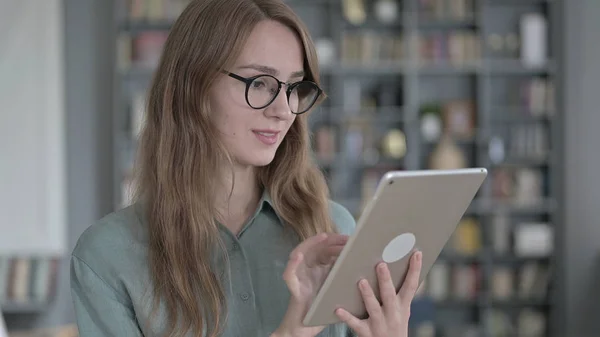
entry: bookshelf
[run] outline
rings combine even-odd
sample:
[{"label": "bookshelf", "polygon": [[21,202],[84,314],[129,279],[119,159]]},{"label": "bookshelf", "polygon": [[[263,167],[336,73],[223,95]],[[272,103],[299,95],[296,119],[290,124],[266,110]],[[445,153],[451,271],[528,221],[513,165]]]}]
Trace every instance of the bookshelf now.
[{"label": "bookshelf", "polygon": [[[330,98],[312,114],[310,120],[316,159],[326,173],[332,196],[358,217],[365,200],[373,191],[378,180],[386,170],[482,166],[489,169],[489,176],[415,300],[411,324],[412,336],[551,336],[561,318],[560,290],[551,272],[560,270],[561,227],[562,139],[559,82],[561,75],[561,13],[556,0],[290,0],[287,1],[306,22],[316,44],[321,63],[321,80]],[[170,24],[188,0],[136,0],[133,11],[128,11],[128,1],[122,0],[117,7],[116,24],[118,28],[115,109],[115,207],[120,207],[126,199],[126,186],[144,93]]]},{"label": "bookshelf", "polygon": [[43,312],[47,310],[55,295],[58,275],[58,265],[61,258],[55,257],[23,255],[2,255],[0,258],[0,312],[7,314],[34,314]]}]

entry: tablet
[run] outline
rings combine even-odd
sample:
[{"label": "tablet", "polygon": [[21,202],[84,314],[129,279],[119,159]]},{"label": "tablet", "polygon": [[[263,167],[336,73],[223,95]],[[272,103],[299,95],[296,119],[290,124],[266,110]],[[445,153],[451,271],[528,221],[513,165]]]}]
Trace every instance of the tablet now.
[{"label": "tablet", "polygon": [[422,268],[419,281],[420,285],[451,236],[472,201],[487,175],[486,168],[468,168],[466,169],[444,170],[392,171],[385,174],[380,181],[372,198],[366,206],[358,221],[357,226],[310,306],[303,322],[306,326],[335,324],[340,321],[334,312],[338,307],[342,307],[357,317],[366,319],[367,315],[358,286],[359,279],[366,278],[381,302],[375,268],[377,264],[383,261],[387,263],[398,292],[408,270],[410,257],[415,250],[422,251]]}]

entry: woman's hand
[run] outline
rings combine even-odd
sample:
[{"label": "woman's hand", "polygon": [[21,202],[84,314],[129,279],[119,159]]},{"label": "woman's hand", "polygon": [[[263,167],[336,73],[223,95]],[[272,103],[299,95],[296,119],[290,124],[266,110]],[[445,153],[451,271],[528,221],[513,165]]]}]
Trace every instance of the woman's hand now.
[{"label": "woman's hand", "polygon": [[336,315],[358,334],[361,337],[404,337],[408,336],[408,325],[410,314],[410,306],[418,287],[419,277],[421,271],[422,259],[422,252],[417,252],[412,254],[408,273],[400,290],[397,295],[395,289],[387,264],[382,263],[377,266],[377,273],[382,305],[378,301],[371,287],[366,280],[359,281],[359,288],[369,316],[367,319],[362,320],[354,316],[347,311],[341,308],[336,310]]},{"label": "woman's hand", "polygon": [[323,330],[324,326],[312,327],[305,327],[302,322],[313,300],[347,241],[348,235],[322,233],[309,238],[296,247],[292,252],[283,276],[291,295],[287,311],[281,324],[273,336],[313,337]]}]

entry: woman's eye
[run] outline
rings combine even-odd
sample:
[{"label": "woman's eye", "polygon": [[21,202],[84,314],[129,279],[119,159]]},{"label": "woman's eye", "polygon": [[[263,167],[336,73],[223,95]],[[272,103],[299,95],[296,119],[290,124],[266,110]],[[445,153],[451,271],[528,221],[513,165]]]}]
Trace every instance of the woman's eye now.
[{"label": "woman's eye", "polygon": [[267,85],[263,82],[265,81],[258,80],[256,80],[252,82],[252,88],[257,89],[261,89],[265,87]]}]

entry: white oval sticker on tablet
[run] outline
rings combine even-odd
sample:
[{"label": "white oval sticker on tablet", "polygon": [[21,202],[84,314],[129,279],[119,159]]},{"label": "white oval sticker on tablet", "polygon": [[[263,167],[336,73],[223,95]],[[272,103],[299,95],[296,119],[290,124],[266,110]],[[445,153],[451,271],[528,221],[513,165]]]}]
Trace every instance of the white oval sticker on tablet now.
[{"label": "white oval sticker on tablet", "polygon": [[384,249],[382,257],[385,263],[392,263],[397,261],[401,259],[407,255],[413,248],[415,244],[416,240],[415,236],[411,233],[404,233],[391,240],[388,244]]}]

